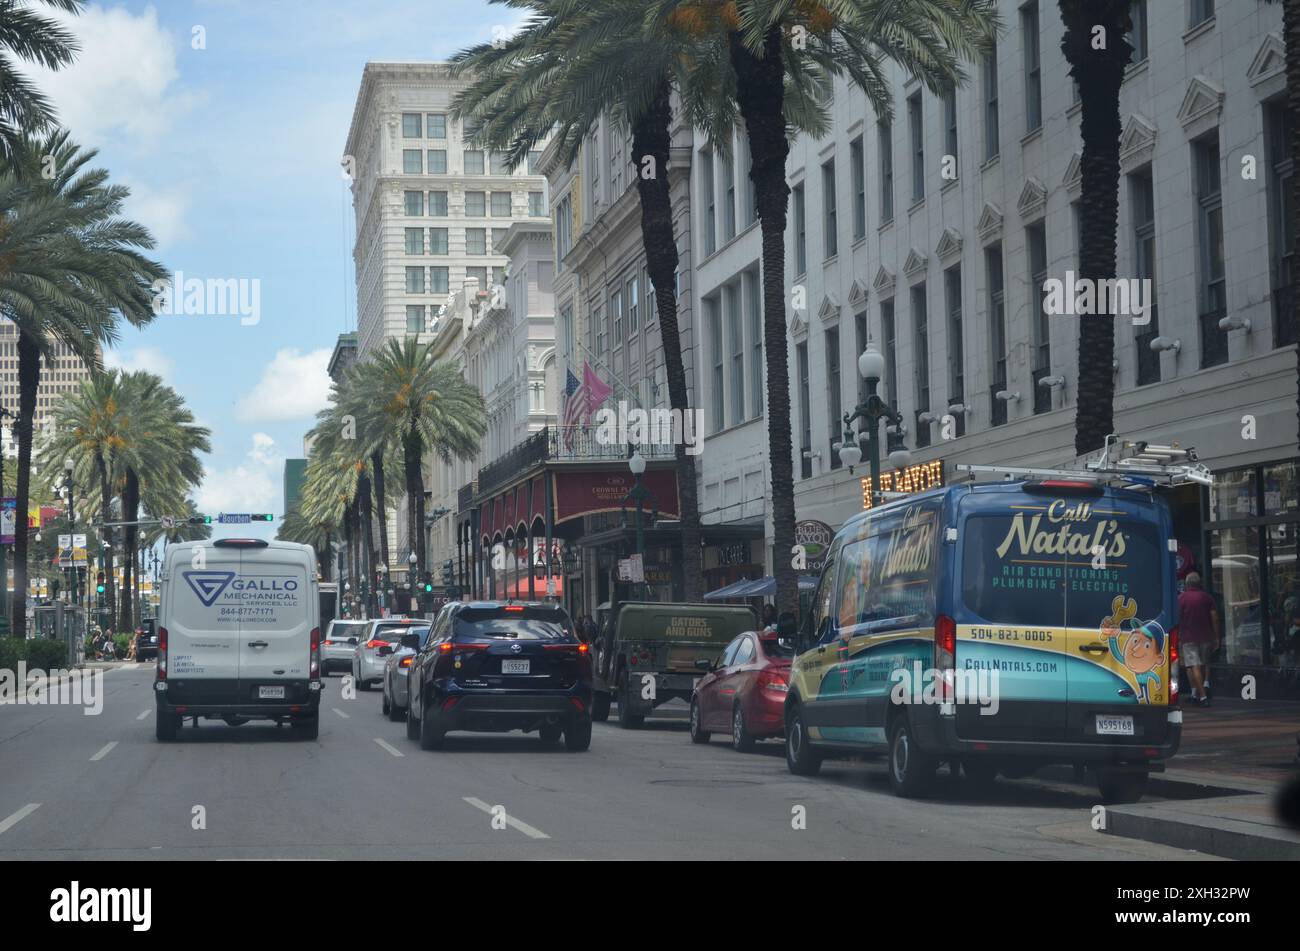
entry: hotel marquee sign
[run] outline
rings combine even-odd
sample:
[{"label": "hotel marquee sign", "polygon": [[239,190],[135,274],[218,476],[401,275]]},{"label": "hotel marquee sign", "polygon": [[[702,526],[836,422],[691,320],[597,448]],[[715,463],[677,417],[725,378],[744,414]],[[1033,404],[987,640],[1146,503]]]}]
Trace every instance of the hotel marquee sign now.
[{"label": "hotel marquee sign", "polygon": [[[924,491],[944,484],[944,469],[942,460],[935,460],[914,465],[901,470],[893,470],[881,473],[880,480],[880,491],[912,494]],[[861,479],[863,502],[863,509],[872,508],[872,478],[868,476]]]}]

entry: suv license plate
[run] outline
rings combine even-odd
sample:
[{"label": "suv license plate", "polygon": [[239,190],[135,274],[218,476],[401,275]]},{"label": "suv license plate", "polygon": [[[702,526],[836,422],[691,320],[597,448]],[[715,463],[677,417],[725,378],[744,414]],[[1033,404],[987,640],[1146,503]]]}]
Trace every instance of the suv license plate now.
[{"label": "suv license plate", "polygon": [[285,699],[285,688],[282,686],[260,686],[258,693],[259,699]]},{"label": "suv license plate", "polygon": [[530,674],[530,661],[526,659],[519,660],[507,659],[502,661],[502,674]]},{"label": "suv license plate", "polygon": [[1101,735],[1117,735],[1130,736],[1134,735],[1134,724],[1133,717],[1129,715],[1118,716],[1096,715],[1096,734]]}]

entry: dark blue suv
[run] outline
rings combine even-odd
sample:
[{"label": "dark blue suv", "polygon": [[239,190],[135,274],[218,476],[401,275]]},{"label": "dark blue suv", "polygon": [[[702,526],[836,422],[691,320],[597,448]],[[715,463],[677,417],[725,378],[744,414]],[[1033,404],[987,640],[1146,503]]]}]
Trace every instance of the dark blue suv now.
[{"label": "dark blue suv", "polygon": [[556,745],[562,736],[568,751],[585,751],[590,747],[591,729],[592,668],[588,645],[578,638],[571,619],[562,608],[542,602],[481,601],[449,604],[438,617],[425,644],[416,655],[410,670],[406,733],[426,750],[441,749],[448,731],[492,732],[537,731],[544,745]]}]

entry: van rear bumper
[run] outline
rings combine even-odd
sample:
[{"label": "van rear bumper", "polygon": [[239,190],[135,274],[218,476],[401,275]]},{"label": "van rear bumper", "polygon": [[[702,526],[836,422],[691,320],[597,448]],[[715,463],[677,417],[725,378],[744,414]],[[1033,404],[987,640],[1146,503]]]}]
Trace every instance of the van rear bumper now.
[{"label": "van rear bumper", "polygon": [[226,691],[215,691],[210,684],[168,683],[165,690],[154,688],[158,712],[179,714],[185,716],[235,716],[276,718],[290,716],[313,716],[319,709],[321,689],[311,689],[310,681],[284,681],[285,696],[283,700],[256,699],[256,685],[229,683],[233,689]]},{"label": "van rear bumper", "polygon": [[[1042,763],[1112,763],[1117,764],[1154,763],[1173,757],[1178,750],[1181,737],[1181,722],[1169,722],[1162,741],[1158,743],[1124,742],[1125,738],[1091,739],[1084,741],[1056,740],[1043,741],[964,739],[958,736],[956,718],[951,716],[940,716],[935,712],[931,715],[913,716],[913,727],[918,745],[927,752],[938,755],[961,755],[1003,757],[1038,761]],[[932,707],[923,709],[934,711]]]}]

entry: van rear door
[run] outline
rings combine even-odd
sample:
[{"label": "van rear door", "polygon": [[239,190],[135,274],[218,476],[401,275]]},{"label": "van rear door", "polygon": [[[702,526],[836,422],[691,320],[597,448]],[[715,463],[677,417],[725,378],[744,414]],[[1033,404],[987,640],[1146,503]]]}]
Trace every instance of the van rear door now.
[{"label": "van rear door", "polygon": [[231,584],[231,593],[237,606],[240,632],[240,698],[243,703],[262,703],[293,699],[299,692],[284,689],[289,681],[305,682],[309,679],[310,651],[310,634],[316,614],[311,600],[315,597],[305,558],[299,549],[270,547],[243,547],[239,575]]},{"label": "van rear door", "polygon": [[[171,569],[164,590],[163,625],[168,631],[167,669],[169,702],[197,704],[229,700],[236,689],[239,676],[240,652],[238,616],[224,610],[223,601],[240,570],[239,550],[196,545],[191,547],[173,547],[168,554]],[[202,567],[195,567],[195,555],[202,548]]]}]

